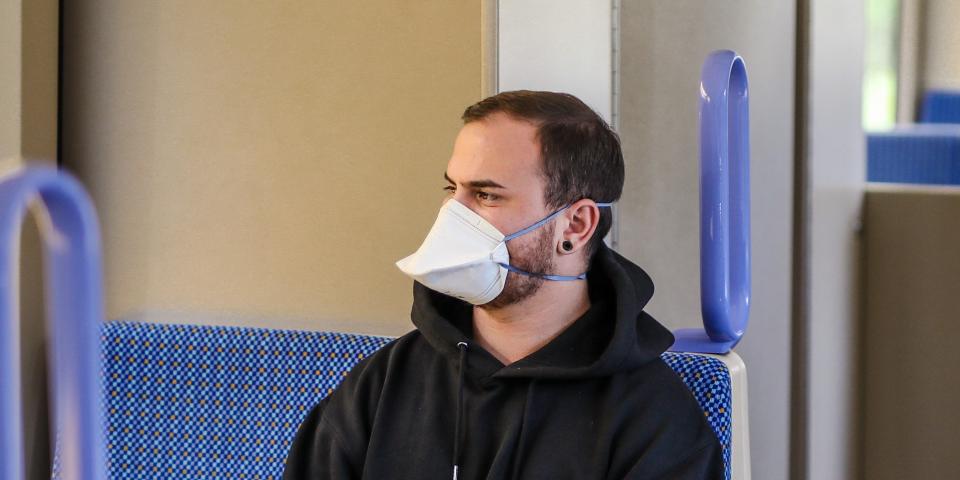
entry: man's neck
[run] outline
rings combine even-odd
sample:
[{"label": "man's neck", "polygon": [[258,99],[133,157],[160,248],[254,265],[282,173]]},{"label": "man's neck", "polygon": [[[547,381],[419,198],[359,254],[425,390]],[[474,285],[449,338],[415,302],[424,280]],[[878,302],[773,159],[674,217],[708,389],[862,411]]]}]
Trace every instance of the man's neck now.
[{"label": "man's neck", "polygon": [[473,308],[473,330],[475,341],[503,364],[508,365],[527,356],[543,347],[586,312],[591,307],[586,281],[560,282],[545,281],[535,295],[519,303],[498,309]]}]

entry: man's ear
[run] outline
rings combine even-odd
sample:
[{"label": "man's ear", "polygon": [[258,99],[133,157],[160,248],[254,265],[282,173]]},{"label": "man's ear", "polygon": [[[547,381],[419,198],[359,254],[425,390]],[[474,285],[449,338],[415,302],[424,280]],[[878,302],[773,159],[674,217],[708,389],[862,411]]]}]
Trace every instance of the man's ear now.
[{"label": "man's ear", "polygon": [[567,220],[567,224],[561,235],[557,248],[558,253],[565,255],[582,251],[587,245],[595,232],[600,220],[600,210],[594,201],[589,199],[581,199],[570,206],[564,216]]}]

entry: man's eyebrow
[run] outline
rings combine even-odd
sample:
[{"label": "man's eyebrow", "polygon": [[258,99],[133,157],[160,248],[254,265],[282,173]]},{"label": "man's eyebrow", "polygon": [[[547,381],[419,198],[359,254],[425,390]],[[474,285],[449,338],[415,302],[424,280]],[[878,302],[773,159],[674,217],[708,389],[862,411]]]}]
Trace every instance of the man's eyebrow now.
[{"label": "man's eyebrow", "polygon": [[[473,188],[496,188],[505,189],[505,187],[498,183],[492,180],[488,179],[482,179],[480,180],[475,180],[467,182],[466,181],[466,185]],[[444,178],[450,183],[455,185],[456,183],[450,178],[446,172],[444,172]]]}]

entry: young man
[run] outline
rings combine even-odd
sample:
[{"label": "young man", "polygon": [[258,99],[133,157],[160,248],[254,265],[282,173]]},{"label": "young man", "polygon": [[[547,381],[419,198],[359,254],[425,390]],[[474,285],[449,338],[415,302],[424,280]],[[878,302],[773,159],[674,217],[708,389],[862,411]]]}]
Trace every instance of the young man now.
[{"label": "young man", "polygon": [[355,366],[340,386],[309,413],[292,443],[284,479],[723,479],[721,447],[690,391],[659,356],[673,341],[672,334],[642,310],[653,294],[653,283],[642,269],[608,248],[601,240],[612,224],[609,204],[620,197],[625,173],[618,137],[598,115],[573,95],[549,92],[518,91],[501,93],[467,108],[445,175],[449,195],[420,250],[396,264],[414,279],[413,330]]}]

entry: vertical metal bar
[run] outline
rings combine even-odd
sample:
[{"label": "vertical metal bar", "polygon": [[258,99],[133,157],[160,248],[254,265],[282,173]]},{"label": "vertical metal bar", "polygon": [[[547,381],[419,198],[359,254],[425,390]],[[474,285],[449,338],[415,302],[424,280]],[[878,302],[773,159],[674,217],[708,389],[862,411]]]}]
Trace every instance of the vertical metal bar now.
[{"label": "vertical metal bar", "polygon": [[810,268],[809,264],[810,234],[809,222],[811,209],[809,194],[808,130],[807,123],[809,119],[809,63],[810,9],[809,0],[798,0],[796,6],[794,133],[793,234],[791,316],[790,451],[789,479],[794,480],[806,480],[808,476],[809,363],[810,320],[809,315]]},{"label": "vertical metal bar", "polygon": [[[620,98],[621,94],[620,71],[621,41],[620,16],[622,9],[621,0],[611,0],[611,64],[612,68],[611,77],[611,126],[618,134],[620,130]],[[607,237],[611,248],[615,250],[619,249],[620,231],[620,210],[618,204],[614,204],[611,209],[612,215],[612,223]]]},{"label": "vertical metal bar", "polygon": [[749,134],[747,80],[743,60],[733,52],[726,50],[712,53],[704,63],[700,102],[701,160],[700,186],[701,204],[701,306],[705,328],[712,341],[737,342],[746,329],[749,314],[750,282]]},{"label": "vertical metal bar", "polygon": [[12,285],[19,251],[15,250],[28,203],[39,194],[49,214],[39,224],[44,245],[46,300],[51,336],[52,392],[55,428],[60,440],[59,477],[68,480],[105,479],[104,433],[100,355],[100,327],[103,318],[101,285],[102,280],[99,229],[92,203],[81,186],[70,176],[50,167],[28,167],[0,180],[0,321],[0,419],[0,478],[15,480],[23,478],[24,466],[19,373],[19,318],[16,293]]},{"label": "vertical metal bar", "polygon": [[492,96],[499,92],[498,80],[499,76],[498,70],[499,54],[499,0],[481,0],[481,98]]}]

